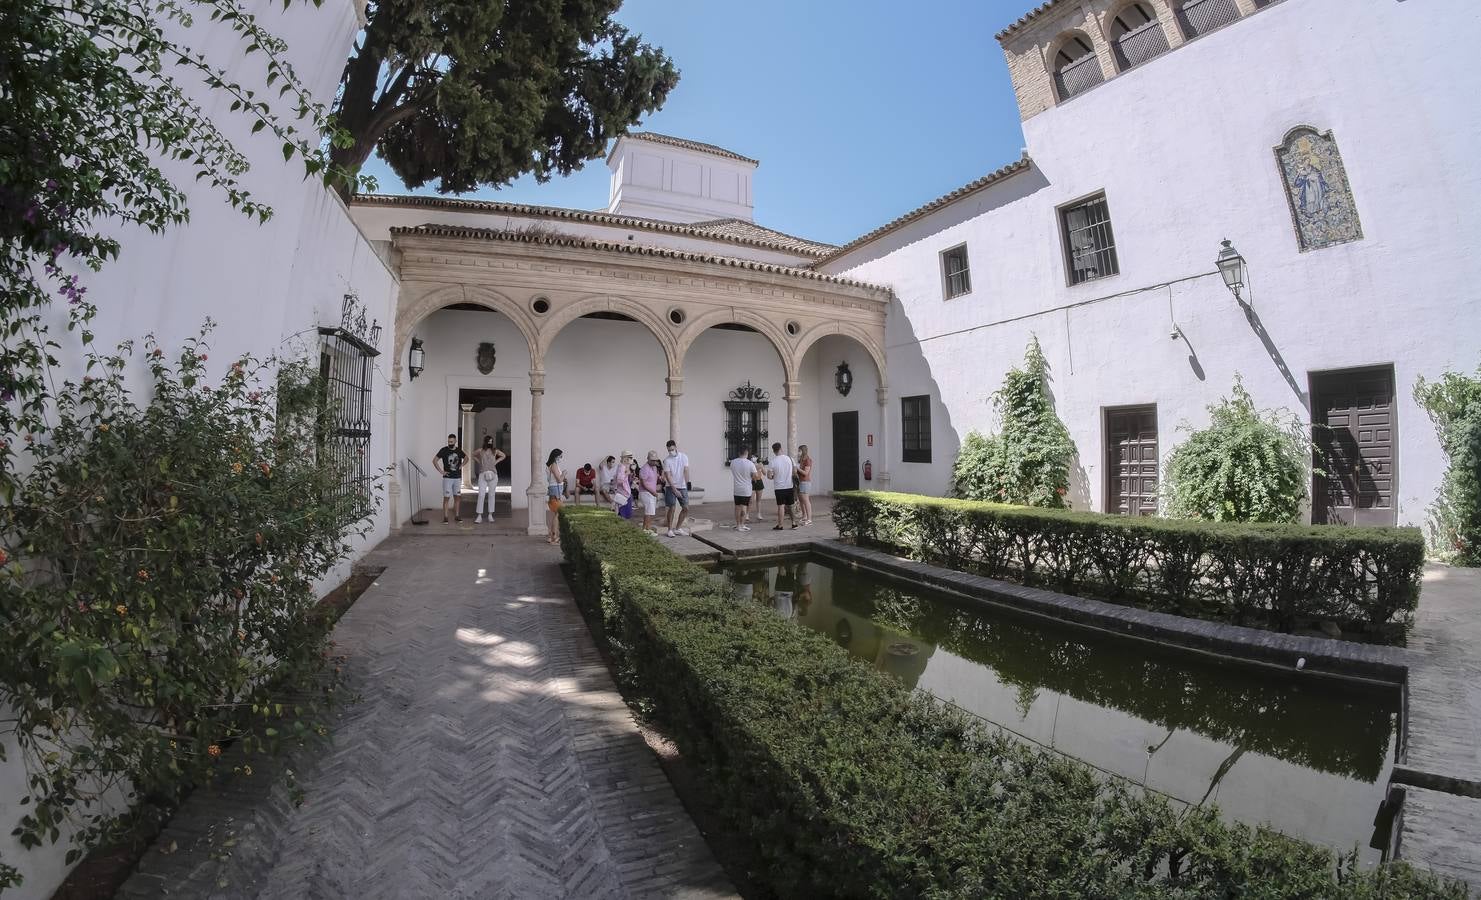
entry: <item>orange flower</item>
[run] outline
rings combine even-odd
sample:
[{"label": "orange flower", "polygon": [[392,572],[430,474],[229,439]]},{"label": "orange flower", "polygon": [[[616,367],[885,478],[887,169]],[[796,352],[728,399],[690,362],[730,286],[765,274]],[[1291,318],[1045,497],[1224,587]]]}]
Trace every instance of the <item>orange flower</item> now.
[{"label": "orange flower", "polygon": [[214,744],[209,745],[207,749],[208,755],[214,758],[221,756],[221,749],[219,745],[212,743]]},{"label": "orange flower", "polygon": [[98,425],[98,431],[107,433],[110,429],[110,425],[106,423]]},{"label": "orange flower", "polygon": [[246,633],[242,630],[238,630],[237,635],[239,642],[245,642],[247,637]]},{"label": "orange flower", "polygon": [[9,557],[7,552],[2,548],[0,548],[0,566],[5,565],[8,561]]},{"label": "orange flower", "polygon": [[239,475],[243,472],[243,467],[242,463],[238,462],[234,462],[232,465],[232,470],[233,474]]},{"label": "orange flower", "polygon": [[122,604],[120,604],[115,607],[115,610],[120,617],[126,616],[128,612],[128,607]]},{"label": "orange flower", "polygon": [[147,569],[140,568],[137,573],[137,578],[141,581],[148,581],[150,578],[150,574]]},{"label": "orange flower", "polygon": [[264,538],[261,532],[255,532],[255,542],[259,547],[263,545],[264,541]]},{"label": "orange flower", "polygon": [[259,468],[264,476],[270,476],[271,472],[270,466],[267,463],[263,462],[259,464]]}]

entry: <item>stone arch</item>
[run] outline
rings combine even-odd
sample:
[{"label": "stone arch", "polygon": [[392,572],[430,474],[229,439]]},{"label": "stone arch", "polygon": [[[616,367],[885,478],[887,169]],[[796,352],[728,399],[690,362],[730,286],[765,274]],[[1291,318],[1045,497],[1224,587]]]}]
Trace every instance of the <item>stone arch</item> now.
[{"label": "stone arch", "polygon": [[752,328],[766,337],[778,354],[783,370],[785,383],[792,383],[798,380],[798,358],[788,350],[789,342],[782,329],[769,319],[750,310],[727,307],[712,310],[691,320],[678,337],[675,374],[680,374],[683,361],[694,341],[705,331],[714,326],[727,323],[742,324]]},{"label": "stone arch", "polygon": [[1121,0],[1102,15],[1102,29],[1112,52],[1113,61],[1118,72],[1125,71],[1164,53],[1170,49],[1166,26],[1173,22],[1170,12],[1165,16],[1163,3],[1150,0]]},{"label": "stone arch", "polygon": [[402,302],[398,302],[395,343],[392,369],[394,381],[399,381],[410,339],[416,326],[433,313],[456,303],[471,303],[501,313],[513,323],[525,339],[533,363],[538,360],[535,324],[527,311],[510,297],[482,285],[453,284],[435,288],[409,302],[405,301],[408,288],[403,286]]},{"label": "stone arch", "polygon": [[1062,33],[1049,43],[1044,59],[1047,71],[1053,83],[1056,98],[1058,102],[1063,102],[1103,81],[1105,74],[1100,64],[1098,42],[1089,31],[1074,27]]},{"label": "stone arch", "polygon": [[592,312],[611,312],[623,314],[645,326],[664,350],[670,374],[677,374],[682,356],[678,351],[677,343],[661,317],[648,306],[634,300],[617,295],[602,294],[589,296],[558,306],[539,326],[537,339],[534,346],[538,351],[538,358],[542,360],[557,336],[570,322]]},{"label": "stone arch", "polygon": [[832,335],[849,337],[865,349],[875,364],[880,387],[888,385],[885,353],[881,344],[864,329],[851,323],[831,321],[814,326],[802,335],[795,350],[796,359],[799,365],[805,358],[807,351],[822,338]]}]

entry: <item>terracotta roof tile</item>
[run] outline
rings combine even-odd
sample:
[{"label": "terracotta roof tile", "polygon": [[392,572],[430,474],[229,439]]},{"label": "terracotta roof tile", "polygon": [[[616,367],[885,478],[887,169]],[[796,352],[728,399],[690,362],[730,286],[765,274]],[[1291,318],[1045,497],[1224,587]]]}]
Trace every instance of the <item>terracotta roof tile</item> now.
[{"label": "terracotta roof tile", "polygon": [[994,38],[1000,42],[1017,30],[1055,7],[1060,5],[1063,0],[1048,0],[1027,12],[1014,22],[997,33]]},{"label": "terracotta roof tile", "polygon": [[960,199],[1004,179],[1028,170],[1032,167],[1032,159],[1025,153],[1020,159],[931,201],[840,247],[818,261],[813,265],[823,265]]},{"label": "terracotta roof tile", "polygon": [[863,289],[888,295],[889,289],[882,286],[818,272],[811,269],[760,262],[755,260],[663,248],[631,243],[593,240],[570,235],[555,234],[543,231],[515,231],[434,224],[390,228],[392,235],[448,237],[590,249],[623,254],[688,261],[778,275],[805,280]]},{"label": "terracotta roof tile", "polygon": [[351,205],[404,207],[536,216],[697,237],[820,258],[832,251],[833,245],[807,240],[737,219],[720,219],[691,224],[668,222],[661,220],[617,215],[605,212],[494,201],[411,195],[391,195],[371,194],[352,197]]},{"label": "terracotta roof tile", "polygon": [[[619,136],[618,141],[623,137],[708,153],[737,160],[759,166],[759,161],[712,144],[651,132],[631,132]],[[616,146],[615,142],[611,151],[615,153]],[[611,160],[611,152],[606,159]]]}]

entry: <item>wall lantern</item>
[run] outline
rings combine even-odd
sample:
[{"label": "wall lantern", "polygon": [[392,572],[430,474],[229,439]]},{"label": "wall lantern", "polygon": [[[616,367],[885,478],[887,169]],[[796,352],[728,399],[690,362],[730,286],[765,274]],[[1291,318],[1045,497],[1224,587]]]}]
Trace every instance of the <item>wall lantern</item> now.
[{"label": "wall lantern", "polygon": [[843,396],[847,396],[851,390],[853,379],[852,374],[846,361],[839,363],[835,373],[835,385],[838,392]]},{"label": "wall lantern", "polygon": [[1246,272],[1246,261],[1232,245],[1230,241],[1225,238],[1222,242],[1222,248],[1216,260],[1217,267],[1226,285],[1237,299],[1241,299],[1240,293],[1245,284]]},{"label": "wall lantern", "polygon": [[419,376],[424,371],[424,356],[423,343],[421,339],[414,337],[411,340],[408,363],[408,371],[412,380]]}]

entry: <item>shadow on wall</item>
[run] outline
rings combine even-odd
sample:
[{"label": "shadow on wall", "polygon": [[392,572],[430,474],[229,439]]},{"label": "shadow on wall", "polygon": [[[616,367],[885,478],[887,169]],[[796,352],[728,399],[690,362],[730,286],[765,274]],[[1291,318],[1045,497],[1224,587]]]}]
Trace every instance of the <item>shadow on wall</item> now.
[{"label": "shadow on wall", "polygon": [[1295,376],[1284,359],[1283,355],[1264,326],[1253,306],[1253,293],[1248,300],[1240,299],[1239,304],[1252,330],[1259,339],[1267,353],[1305,411],[1309,420],[1311,409],[1309,396]]},{"label": "shadow on wall", "polygon": [[[948,405],[943,402],[941,388],[914,330],[914,324],[905,313],[898,299],[892,299],[888,316],[897,328],[888,331],[887,350],[889,363],[890,405],[886,413],[889,418],[890,446],[884,450],[889,454],[893,490],[947,497],[950,492],[952,467],[961,446],[961,438],[953,423]],[[931,463],[905,462],[903,451],[905,439],[902,409],[902,397],[919,395],[922,391],[930,397],[931,423]]]},{"label": "shadow on wall", "polygon": [[[1093,510],[1090,479],[1081,457],[1082,448],[1076,443],[1076,452],[1070,463],[1068,493],[1065,499],[1074,510]],[[1059,405],[1054,389],[1054,366],[1045,355],[1045,392],[1057,416]]]}]

